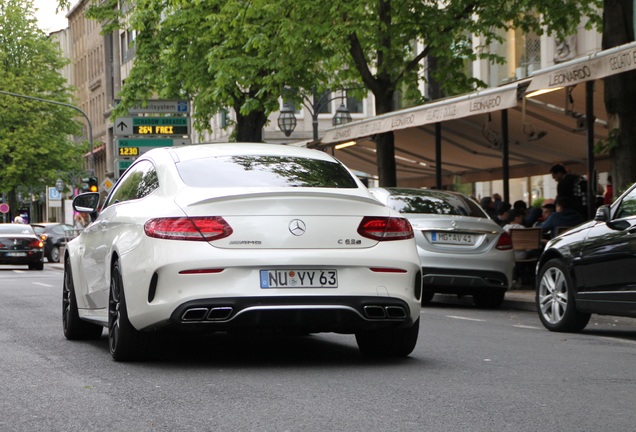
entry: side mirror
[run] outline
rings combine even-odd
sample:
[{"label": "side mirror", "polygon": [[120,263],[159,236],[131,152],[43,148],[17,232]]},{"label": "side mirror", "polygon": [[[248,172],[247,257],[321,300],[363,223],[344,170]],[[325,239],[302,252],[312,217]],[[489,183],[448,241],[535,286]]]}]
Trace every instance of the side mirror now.
[{"label": "side mirror", "polygon": [[92,213],[96,212],[99,206],[100,194],[96,192],[87,192],[79,195],[74,198],[72,204],[74,210],[78,212],[83,212]]},{"label": "side mirror", "polygon": [[609,222],[610,220],[610,209],[609,205],[603,205],[597,209],[594,219],[595,221],[604,222]]}]

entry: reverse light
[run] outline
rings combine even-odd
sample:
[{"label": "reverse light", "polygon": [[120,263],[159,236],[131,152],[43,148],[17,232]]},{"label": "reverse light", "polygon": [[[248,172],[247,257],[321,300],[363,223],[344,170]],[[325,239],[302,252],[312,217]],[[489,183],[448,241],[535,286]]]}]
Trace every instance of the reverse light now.
[{"label": "reverse light", "polygon": [[409,239],[414,237],[413,229],[409,221],[404,218],[382,217],[369,217],[367,216],[362,219],[357,231],[361,236],[379,241],[400,240]]},{"label": "reverse light", "polygon": [[171,218],[157,218],[148,220],[144,226],[145,234],[150,237],[175,240],[202,241],[212,241],[221,239],[227,237],[233,233],[232,229],[226,221],[221,217],[173,217]]},{"label": "reverse light", "polygon": [[510,234],[507,232],[503,232],[500,236],[497,243],[496,248],[496,249],[501,250],[511,250],[512,248],[512,242]]}]

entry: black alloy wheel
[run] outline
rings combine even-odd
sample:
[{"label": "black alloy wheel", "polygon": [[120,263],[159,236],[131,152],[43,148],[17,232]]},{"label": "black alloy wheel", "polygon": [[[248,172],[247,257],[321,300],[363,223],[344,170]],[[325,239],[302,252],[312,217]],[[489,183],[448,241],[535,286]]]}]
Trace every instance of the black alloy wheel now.
[{"label": "black alloy wheel", "polygon": [[102,326],[84,321],[79,317],[77,303],[73,281],[70,262],[70,258],[66,256],[65,261],[63,281],[62,309],[63,329],[65,337],[69,340],[85,340],[98,339],[104,330]]}]

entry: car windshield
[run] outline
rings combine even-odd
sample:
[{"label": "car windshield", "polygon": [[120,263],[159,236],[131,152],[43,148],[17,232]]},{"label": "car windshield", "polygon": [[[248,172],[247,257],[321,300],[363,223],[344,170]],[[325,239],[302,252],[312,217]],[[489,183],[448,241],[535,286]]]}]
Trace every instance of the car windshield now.
[{"label": "car windshield", "polygon": [[458,195],[430,191],[425,194],[420,195],[412,194],[398,194],[389,196],[389,206],[402,213],[425,214],[454,215],[477,217],[483,218],[487,217],[477,204]]},{"label": "car windshield", "polygon": [[177,168],[182,179],[187,185],[194,187],[310,187],[333,188],[358,188],[355,180],[347,170],[339,163],[315,159],[288,157],[249,155],[239,156],[216,157],[190,160],[177,163]]},{"label": "car windshield", "polygon": [[30,226],[26,225],[18,224],[0,224],[0,234],[34,234],[33,230]]}]

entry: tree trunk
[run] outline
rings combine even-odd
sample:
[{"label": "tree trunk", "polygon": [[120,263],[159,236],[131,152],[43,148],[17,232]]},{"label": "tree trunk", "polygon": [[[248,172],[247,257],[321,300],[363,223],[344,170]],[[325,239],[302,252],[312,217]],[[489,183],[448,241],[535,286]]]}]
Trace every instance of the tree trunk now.
[{"label": "tree trunk", "polygon": [[[378,170],[379,182],[379,186],[384,187],[393,187],[397,186],[397,178],[395,156],[395,149],[394,134],[393,131],[379,134],[375,137],[376,147],[376,155]],[[376,115],[380,115],[394,110],[393,103],[393,92],[384,91],[380,94],[374,94],[375,98],[375,103]]]},{"label": "tree trunk", "polygon": [[[636,71],[631,71],[605,78],[605,103],[610,122],[610,130],[617,127],[616,142],[610,149],[610,155],[612,163],[612,173],[614,190],[616,195],[623,191],[636,180],[636,103]],[[605,0],[604,5],[602,49],[607,49],[634,41],[633,14],[633,0]]]},{"label": "tree trunk", "polygon": [[254,111],[246,115],[240,114],[239,110],[236,110],[237,119],[236,128],[236,142],[263,142],[263,128],[267,121],[267,117],[263,111]]}]

